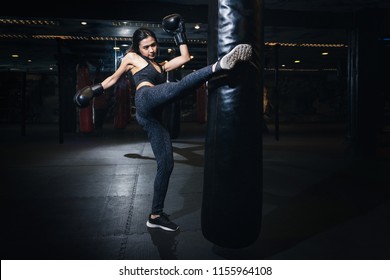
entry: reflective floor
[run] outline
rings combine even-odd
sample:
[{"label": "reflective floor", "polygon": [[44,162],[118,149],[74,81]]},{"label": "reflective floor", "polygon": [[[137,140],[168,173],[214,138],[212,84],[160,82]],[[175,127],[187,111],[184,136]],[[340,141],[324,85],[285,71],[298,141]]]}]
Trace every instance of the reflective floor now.
[{"label": "reflective floor", "polygon": [[26,136],[21,136],[19,126],[1,125],[1,216],[2,220],[1,241],[1,259],[137,259],[141,260],[156,259],[354,259],[390,259],[390,157],[387,149],[377,160],[364,161],[351,158],[346,152],[344,124],[281,124],[279,141],[275,140],[273,126],[264,135],[263,176],[263,209],[262,229],[257,241],[248,247],[237,249],[230,249],[217,246],[204,238],[201,231],[200,212],[202,200],[204,138],[206,125],[197,123],[182,123],[180,136],[174,140],[175,164],[166,201],[166,212],[170,213],[173,221],[180,225],[180,230],[175,233],[149,229],[144,225],[151,206],[153,180],[156,167],[152,151],[144,133],[137,124],[131,124],[124,130],[116,131],[107,124],[102,131],[86,135],[78,133],[65,135],[63,144],[59,144],[57,127],[48,125],[27,125]]}]

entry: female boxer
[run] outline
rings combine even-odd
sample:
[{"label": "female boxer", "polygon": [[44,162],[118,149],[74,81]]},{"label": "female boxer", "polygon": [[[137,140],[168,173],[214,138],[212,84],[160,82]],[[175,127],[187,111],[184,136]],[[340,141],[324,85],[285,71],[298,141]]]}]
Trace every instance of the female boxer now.
[{"label": "female boxer", "polygon": [[169,34],[173,36],[174,40],[180,51],[180,55],[164,63],[155,62],[158,52],[158,42],[154,32],[145,28],[140,28],[134,31],[132,45],[123,58],[117,70],[99,84],[87,87],[77,92],[73,99],[77,106],[82,108],[88,106],[92,98],[101,95],[104,90],[114,85],[123,74],[130,72],[136,88],[135,98],[136,112],[136,119],[147,133],[157,164],[157,171],[154,182],[154,192],[151,210],[146,225],[151,228],[159,228],[169,231],[176,231],[179,227],[169,219],[167,214],[163,212],[169,181],[174,165],[172,145],[169,133],[154,115],[154,109],[181,94],[198,87],[208,80],[216,73],[233,68],[238,61],[245,61],[250,59],[252,52],[251,46],[247,44],[239,44],[217,62],[189,74],[179,81],[166,83],[165,72],[177,69],[190,60],[190,56],[187,43],[184,20],[179,14],[174,14],[164,17],[162,23],[163,29]]}]

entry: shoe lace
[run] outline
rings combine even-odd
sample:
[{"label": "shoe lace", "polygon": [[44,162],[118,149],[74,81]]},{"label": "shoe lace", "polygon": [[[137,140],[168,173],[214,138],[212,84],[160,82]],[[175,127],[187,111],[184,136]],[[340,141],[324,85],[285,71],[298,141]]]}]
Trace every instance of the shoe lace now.
[{"label": "shoe lace", "polygon": [[171,222],[169,218],[169,215],[165,213],[161,213],[160,215],[160,219],[165,220],[165,221],[170,223]]},{"label": "shoe lace", "polygon": [[163,212],[159,215],[166,218],[167,218],[168,220],[170,215],[165,213],[166,212]]}]

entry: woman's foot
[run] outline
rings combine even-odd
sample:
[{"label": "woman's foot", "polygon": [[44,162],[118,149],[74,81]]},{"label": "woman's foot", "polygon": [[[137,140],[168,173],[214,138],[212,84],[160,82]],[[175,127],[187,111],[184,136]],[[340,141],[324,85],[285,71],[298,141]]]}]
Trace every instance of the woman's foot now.
[{"label": "woman's foot", "polygon": [[247,61],[251,58],[252,54],[252,46],[248,44],[240,44],[236,46],[235,46],[230,52],[225,55],[215,64],[214,71],[224,70],[228,70],[233,69],[237,62],[243,61]]},{"label": "woman's foot", "polygon": [[147,227],[152,228],[160,228],[167,231],[175,231],[179,229],[179,226],[174,223],[171,221],[169,219],[168,215],[164,213],[157,215],[150,214],[148,219],[146,223]]}]

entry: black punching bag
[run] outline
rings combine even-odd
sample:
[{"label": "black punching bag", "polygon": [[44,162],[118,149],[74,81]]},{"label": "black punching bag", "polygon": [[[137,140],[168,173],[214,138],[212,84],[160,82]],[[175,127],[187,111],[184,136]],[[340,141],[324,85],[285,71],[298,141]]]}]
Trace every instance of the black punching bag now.
[{"label": "black punching bag", "polygon": [[260,234],[262,210],[262,108],[263,68],[263,22],[262,17],[263,5],[262,1],[246,0],[221,0],[209,2],[209,56],[210,62],[214,61],[230,51],[236,44],[247,43],[252,45],[254,49],[253,56],[250,62],[240,63],[224,77],[219,77],[208,82],[208,118],[205,148],[204,185],[201,217],[202,231],[205,238],[217,245],[229,248],[243,248],[255,242]]}]

